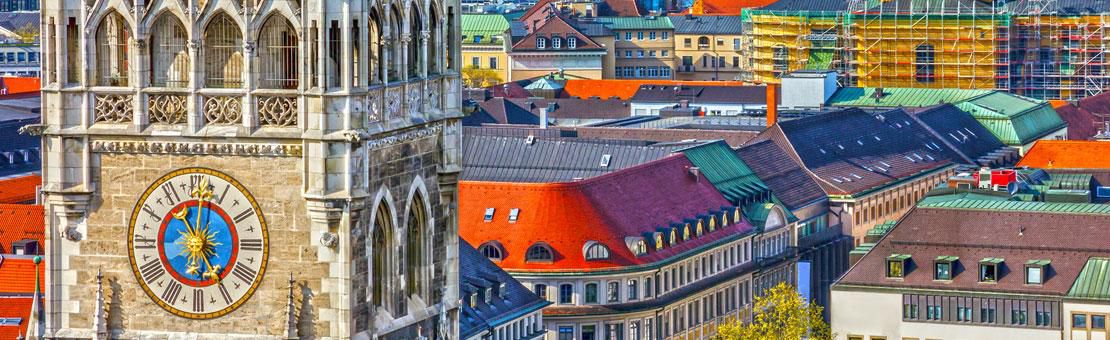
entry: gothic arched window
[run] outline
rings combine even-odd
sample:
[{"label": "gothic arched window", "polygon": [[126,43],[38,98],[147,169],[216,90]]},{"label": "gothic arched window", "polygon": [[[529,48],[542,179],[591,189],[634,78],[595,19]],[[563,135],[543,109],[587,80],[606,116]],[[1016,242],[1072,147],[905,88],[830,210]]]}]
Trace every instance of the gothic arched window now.
[{"label": "gothic arched window", "polygon": [[405,263],[406,268],[405,277],[407,281],[406,287],[410,295],[423,296],[425,283],[424,271],[425,261],[427,257],[425,252],[427,219],[425,211],[425,206],[422,197],[416,194],[409,208],[408,218]]},{"label": "gothic arched window", "polygon": [[368,75],[370,83],[381,83],[380,77],[381,35],[382,30],[380,17],[376,9],[373,9],[369,15],[368,24],[369,53],[368,54]]},{"label": "gothic arched window", "polygon": [[184,27],[176,17],[170,14],[164,14],[155,21],[151,37],[151,86],[180,88],[188,86],[190,72],[189,68],[190,62],[187,48],[188,34]]},{"label": "gothic arched window", "polygon": [[243,42],[241,32],[237,24],[227,14],[221,13],[215,16],[208,24],[204,32],[204,43],[203,48],[204,58],[205,86],[212,88],[239,88],[243,86],[242,75],[244,62],[243,57]]},{"label": "gothic arched window", "polygon": [[[113,11],[104,16],[97,29],[96,36],[97,86],[129,86],[129,43],[131,36],[127,22],[118,12]],[[81,67],[78,65],[71,65],[71,67]]]},{"label": "gothic arched window", "polygon": [[412,6],[409,18],[409,27],[410,39],[408,45],[408,77],[413,78],[420,77],[421,63],[424,61],[422,57],[422,41],[423,23],[421,14],[416,6]]},{"label": "gothic arched window", "polygon": [[272,15],[265,23],[261,30],[258,49],[259,55],[259,74],[260,88],[275,89],[296,89],[298,85],[299,60],[298,55],[298,35],[292,25],[283,17],[279,15]]},{"label": "gothic arched window", "polygon": [[374,306],[379,307],[386,307],[387,295],[389,291],[386,287],[386,283],[391,276],[389,268],[390,263],[389,259],[389,255],[393,253],[392,240],[392,234],[393,226],[391,222],[390,212],[386,205],[382,202],[377,209],[376,216],[373,227],[371,239],[371,249],[372,263],[370,283],[372,286],[372,295],[371,300]]}]

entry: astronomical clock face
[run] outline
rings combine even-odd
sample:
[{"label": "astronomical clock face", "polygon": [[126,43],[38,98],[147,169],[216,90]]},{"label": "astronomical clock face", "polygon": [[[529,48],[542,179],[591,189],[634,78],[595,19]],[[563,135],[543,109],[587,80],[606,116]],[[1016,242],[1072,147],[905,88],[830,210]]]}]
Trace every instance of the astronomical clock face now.
[{"label": "astronomical clock face", "polygon": [[255,200],[241,184],[228,175],[207,168],[187,168],[171,172],[150,185],[140,198],[130,217],[128,247],[132,269],[145,292],[155,303],[173,314],[188,318],[201,319],[215,318],[229,313],[248,300],[261,281],[267,265],[268,239],[265,219]]}]

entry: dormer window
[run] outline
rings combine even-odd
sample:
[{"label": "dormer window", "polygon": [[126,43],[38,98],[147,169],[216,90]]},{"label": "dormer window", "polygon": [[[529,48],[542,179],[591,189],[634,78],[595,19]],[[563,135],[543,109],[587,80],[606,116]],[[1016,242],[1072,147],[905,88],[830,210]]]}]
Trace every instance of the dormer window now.
[{"label": "dormer window", "polygon": [[893,254],[888,256],[886,262],[886,268],[885,272],[887,278],[904,278],[906,268],[911,256],[906,254]]},{"label": "dormer window", "polygon": [[510,210],[509,219],[509,223],[513,223],[517,222],[519,216],[520,210],[519,208],[513,208],[511,209]]},{"label": "dormer window", "polygon": [[632,242],[630,249],[635,256],[641,256],[647,254],[648,248],[646,242],[643,238],[635,238]]},{"label": "dormer window", "polygon": [[1025,284],[1032,285],[1040,285],[1044,283],[1046,270],[1050,263],[1050,260],[1028,260],[1025,266]]},{"label": "dormer window", "polygon": [[537,243],[528,248],[526,255],[526,262],[548,262],[548,263],[553,261],[553,253],[550,247],[546,244],[541,242],[542,243]]},{"label": "dormer window", "polygon": [[492,222],[495,212],[495,208],[487,208],[485,211],[484,217],[484,221],[487,222]]},{"label": "dormer window", "polygon": [[472,294],[470,294],[469,299],[469,303],[471,308],[476,308],[478,303],[478,294],[476,293]]},{"label": "dormer window", "polygon": [[498,284],[498,296],[503,299],[507,297],[507,293],[506,291],[507,287],[506,283],[502,282]]},{"label": "dormer window", "polygon": [[479,35],[477,35],[473,37],[473,40],[476,44],[481,42],[483,36]]},{"label": "dormer window", "polygon": [[562,39],[558,37],[553,37],[552,40],[552,47],[553,49],[557,49],[561,48],[561,45]]},{"label": "dormer window", "polygon": [[699,237],[703,235],[704,231],[703,224],[700,220],[696,223],[696,233],[695,235]]},{"label": "dormer window", "polygon": [[953,274],[955,265],[959,258],[955,256],[939,256],[935,259],[934,266],[934,280],[949,281],[953,279]]},{"label": "dormer window", "polygon": [[683,233],[682,238],[683,236],[683,241],[689,240],[691,235],[691,228],[689,224],[685,224],[683,228]]},{"label": "dormer window", "polygon": [[496,241],[489,241],[479,246],[478,251],[490,260],[494,262],[501,262],[504,258],[504,253],[502,248],[500,244]]},{"label": "dormer window", "polygon": [[720,216],[721,222],[721,227],[727,227],[729,224],[728,211],[723,211]]},{"label": "dormer window", "polygon": [[610,255],[609,249],[604,245],[598,242],[594,241],[587,241],[583,249],[584,253],[585,260],[604,260],[609,259]]},{"label": "dormer window", "polygon": [[485,290],[484,295],[484,299],[486,304],[492,304],[493,298],[493,288],[488,286]]},{"label": "dormer window", "polygon": [[655,238],[655,246],[656,250],[660,250],[660,249],[664,248],[665,244],[664,243],[663,233],[656,233]]},{"label": "dormer window", "polygon": [[672,228],[671,230],[669,243],[672,245],[676,244],[678,241],[677,233],[678,233],[677,228]]},{"label": "dormer window", "polygon": [[576,37],[572,36],[571,36],[567,38],[568,42],[568,44],[567,44],[569,49],[575,49],[577,44],[577,40]]},{"label": "dormer window", "polygon": [[733,223],[739,223],[741,220],[742,222],[741,208],[739,207],[735,207],[733,215],[733,220],[732,218]]},{"label": "dormer window", "polygon": [[714,216],[709,216],[708,226],[709,230],[709,232],[712,232],[716,230],[716,217]]},{"label": "dormer window", "polygon": [[999,277],[999,268],[1004,261],[1002,258],[984,258],[979,265],[979,282],[984,283],[993,283],[998,281]]},{"label": "dormer window", "polygon": [[546,48],[546,39],[541,37],[538,37],[536,43],[536,45],[538,49],[542,49]]}]

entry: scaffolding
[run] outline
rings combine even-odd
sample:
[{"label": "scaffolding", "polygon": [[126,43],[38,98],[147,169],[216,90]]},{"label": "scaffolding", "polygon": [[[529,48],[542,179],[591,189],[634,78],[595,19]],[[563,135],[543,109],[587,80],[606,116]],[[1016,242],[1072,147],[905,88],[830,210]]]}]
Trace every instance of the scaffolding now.
[{"label": "scaffolding", "polygon": [[1013,26],[1015,35],[1011,42],[1014,57],[1011,65],[1014,70],[1011,80],[1012,92],[1041,99],[1076,100],[1101,93],[1110,85],[1110,76],[1107,72],[1107,62],[1105,56],[1107,46],[1106,33],[1109,23],[1107,13],[1068,13],[1061,11],[1055,0],[1025,0],[1026,8],[1015,9],[1016,13]]},{"label": "scaffolding", "polygon": [[782,75],[798,70],[841,70],[843,66],[843,53],[844,40],[841,33],[844,15],[843,11],[789,11],[767,10],[745,10],[743,14],[744,30],[749,40],[748,46],[749,64],[743,75],[744,80],[759,83],[779,83]]}]

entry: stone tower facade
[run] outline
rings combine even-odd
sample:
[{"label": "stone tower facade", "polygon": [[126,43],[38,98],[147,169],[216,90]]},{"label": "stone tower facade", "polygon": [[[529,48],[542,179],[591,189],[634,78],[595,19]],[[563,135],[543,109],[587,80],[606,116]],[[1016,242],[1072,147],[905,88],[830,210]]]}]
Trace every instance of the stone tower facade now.
[{"label": "stone tower facade", "polygon": [[[460,165],[460,115],[459,0],[42,0],[43,123],[31,129],[43,136],[43,190],[47,213],[46,338],[260,338],[457,339],[458,300],[456,186]],[[180,222],[193,232],[191,209],[199,216],[206,206],[209,212],[224,209],[227,233],[258,233],[254,226],[264,227],[263,243],[245,239],[194,244],[205,261],[230,260],[224,268],[204,262],[215,275],[177,292],[171,277],[192,275],[200,261],[190,257],[184,271],[172,261],[191,244],[169,241],[179,236],[164,231],[155,241],[138,232],[150,227],[141,221],[161,221],[163,231]],[[185,173],[212,175],[202,182],[172,176]],[[192,293],[208,284],[219,285],[221,294]],[[244,290],[226,293],[242,280]],[[251,270],[238,269],[249,258]],[[163,203],[168,213],[153,213]]]}]

